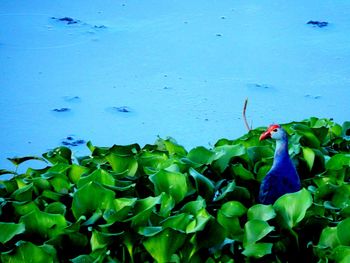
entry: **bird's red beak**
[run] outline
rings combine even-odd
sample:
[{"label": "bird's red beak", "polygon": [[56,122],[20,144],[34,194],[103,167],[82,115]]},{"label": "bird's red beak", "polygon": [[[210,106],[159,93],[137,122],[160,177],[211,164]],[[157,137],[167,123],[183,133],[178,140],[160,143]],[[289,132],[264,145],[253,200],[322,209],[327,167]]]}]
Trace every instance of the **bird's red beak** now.
[{"label": "bird's red beak", "polygon": [[270,130],[265,131],[264,134],[263,132],[259,138],[260,141],[264,140],[268,138],[271,138],[271,135]]}]

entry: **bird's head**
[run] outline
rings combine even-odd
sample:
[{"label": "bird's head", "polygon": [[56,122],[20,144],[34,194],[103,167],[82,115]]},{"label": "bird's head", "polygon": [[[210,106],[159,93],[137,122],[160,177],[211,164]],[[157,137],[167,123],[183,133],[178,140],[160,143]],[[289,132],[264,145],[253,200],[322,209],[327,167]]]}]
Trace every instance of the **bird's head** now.
[{"label": "bird's head", "polygon": [[286,134],[282,127],[281,126],[277,124],[272,124],[274,125],[270,125],[267,130],[263,133],[261,135],[259,139],[260,141],[265,139],[270,138],[277,140],[281,140],[285,138]]}]

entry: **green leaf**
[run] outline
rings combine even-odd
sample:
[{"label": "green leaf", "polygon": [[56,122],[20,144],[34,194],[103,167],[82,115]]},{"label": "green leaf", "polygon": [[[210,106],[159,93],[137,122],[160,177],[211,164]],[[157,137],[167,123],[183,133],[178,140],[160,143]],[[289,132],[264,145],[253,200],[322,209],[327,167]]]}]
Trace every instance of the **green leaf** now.
[{"label": "green leaf", "polygon": [[247,257],[260,258],[264,256],[272,253],[272,248],[273,244],[271,243],[255,243],[247,245],[242,253],[244,255]]},{"label": "green leaf", "polygon": [[183,157],[187,155],[187,153],[184,147],[178,144],[173,138],[170,137],[165,140],[160,138],[157,140],[156,145],[158,145],[159,150],[167,151],[169,154],[170,155],[176,155],[181,156]]},{"label": "green leaf", "polygon": [[235,181],[231,181],[225,186],[221,189],[216,192],[214,197],[213,200],[214,202],[219,201],[223,199],[229,194],[235,190],[236,186],[236,185]]},{"label": "green leaf", "polygon": [[248,214],[248,220],[259,219],[257,220],[267,221],[276,217],[276,213],[272,205],[256,204],[248,209],[247,216]]},{"label": "green leaf", "polygon": [[185,243],[186,235],[177,231],[168,228],[154,236],[148,238],[143,241],[143,244],[145,248],[157,262],[170,262],[172,255],[176,253],[179,248]]},{"label": "green leaf", "polygon": [[62,146],[54,149],[48,152],[43,154],[43,157],[47,160],[53,164],[61,163],[70,164],[72,163],[71,156],[72,153],[70,149]]},{"label": "green leaf", "polygon": [[213,166],[217,168],[220,173],[223,173],[228,166],[230,162],[233,157],[240,156],[246,153],[246,151],[245,147],[241,144],[236,144],[238,145],[225,145],[217,147],[214,150],[216,154],[216,159],[213,163]]},{"label": "green leaf", "polygon": [[345,166],[349,167],[350,165],[350,154],[336,154],[330,158],[326,164],[326,168],[329,170],[339,170],[343,168]]},{"label": "green leaf", "polygon": [[25,232],[25,226],[23,223],[15,224],[17,223],[0,222],[0,233],[1,233],[0,237],[0,241],[3,245],[4,244],[10,240],[15,236],[21,234]]},{"label": "green leaf", "polygon": [[77,184],[79,180],[82,176],[83,175],[89,172],[89,168],[75,164],[72,164],[68,172],[68,176],[71,182],[75,184]]},{"label": "green leaf", "polygon": [[223,204],[219,211],[220,211],[227,217],[240,217],[244,215],[247,211],[247,210],[240,202],[236,201],[230,201]]},{"label": "green leaf", "polygon": [[181,232],[186,232],[186,229],[188,225],[194,218],[194,216],[187,213],[180,213],[180,214],[172,216],[167,218],[163,221],[161,223],[163,227],[164,228],[168,227]]},{"label": "green leaf", "polygon": [[201,174],[191,167],[189,170],[189,173],[193,178],[195,182],[196,189],[198,194],[208,200],[210,199],[211,200],[214,194],[214,189],[215,187],[212,181]]},{"label": "green leaf", "polygon": [[254,178],[254,174],[250,171],[245,168],[244,167],[242,164],[238,163],[231,166],[232,171],[234,175],[244,180],[253,180]]},{"label": "green leaf", "polygon": [[16,166],[17,166],[24,162],[32,160],[37,160],[41,161],[46,162],[46,160],[44,158],[35,156],[25,156],[27,157],[22,157],[6,158],[10,161]]},{"label": "green leaf", "polygon": [[90,182],[85,185],[77,190],[73,195],[72,210],[74,216],[77,220],[81,215],[90,215],[94,213],[98,208],[103,210],[112,206],[115,198],[115,193],[94,182]]},{"label": "green leaf", "polygon": [[249,147],[247,150],[248,155],[250,159],[251,160],[255,163],[263,159],[273,158],[272,157],[274,156],[274,150],[269,146],[252,146],[254,147]]},{"label": "green leaf", "polygon": [[195,215],[194,220],[193,220],[188,224],[186,228],[186,232],[187,234],[192,233],[203,230],[206,225],[211,218],[212,216],[205,210],[207,209],[201,208]]},{"label": "green leaf", "polygon": [[327,227],[323,229],[321,233],[318,245],[318,247],[323,248],[333,248],[337,247],[340,243],[337,233],[337,227]]},{"label": "green leaf", "polygon": [[113,205],[108,209],[106,209],[103,215],[104,219],[109,223],[113,223],[118,221],[122,221],[127,218],[130,211],[133,207],[137,200],[137,198],[118,198],[113,201]]},{"label": "green leaf", "polygon": [[108,155],[107,154],[106,159],[110,164],[111,165],[114,172],[122,174],[127,173],[124,175],[132,177],[135,176],[138,168],[138,163],[134,156],[124,156],[118,155],[114,153],[112,153]]},{"label": "green leaf", "polygon": [[303,156],[308,166],[310,172],[312,169],[314,164],[315,158],[315,152],[310,148],[306,147],[302,147]]},{"label": "green leaf", "polygon": [[58,262],[55,247],[48,245],[37,246],[30,242],[20,241],[22,242],[17,243],[17,246],[14,251],[7,252],[1,254],[1,261],[4,262],[19,263],[28,262],[43,263],[54,262]]},{"label": "green leaf", "polygon": [[117,233],[104,233],[93,229],[92,234],[90,241],[91,249],[93,251],[100,249],[106,248],[108,245],[112,243],[115,238],[115,237],[119,236],[123,234],[123,232]]},{"label": "green leaf", "polygon": [[340,242],[341,245],[350,246],[350,218],[347,218],[339,223],[337,227],[337,232],[338,238]]},{"label": "green leaf", "polygon": [[48,239],[60,234],[63,233],[64,228],[67,226],[67,222],[64,216],[60,214],[51,214],[37,210],[35,210],[28,214],[21,217],[20,222],[24,224],[26,229],[26,232],[37,235],[45,239]]},{"label": "green leaf", "polygon": [[11,196],[16,200],[19,201],[31,201],[32,199],[33,192],[34,188],[33,187],[33,183],[31,183],[27,185],[20,188],[13,192]]},{"label": "green leaf", "polygon": [[77,183],[78,188],[79,188],[90,182],[94,182],[99,183],[103,185],[109,185],[114,186],[115,184],[115,180],[113,176],[105,170],[99,168],[95,170],[94,171],[94,172],[86,176],[81,177],[79,181]]},{"label": "green leaf", "polygon": [[138,234],[139,234],[143,236],[150,237],[155,235],[159,233],[163,230],[163,227],[159,226],[149,226],[145,227],[140,227],[138,230]]},{"label": "green leaf", "polygon": [[45,213],[46,212],[50,214],[58,214],[65,215],[66,211],[66,207],[63,203],[59,202],[52,202],[54,203],[50,203],[45,209]]},{"label": "green leaf", "polygon": [[186,175],[179,172],[171,172],[166,170],[162,170],[149,177],[155,188],[155,194],[158,195],[164,192],[172,196],[176,203],[179,203],[187,195],[188,189],[187,181],[187,177]]},{"label": "green leaf", "polygon": [[279,223],[284,227],[291,229],[297,225],[304,217],[307,210],[312,204],[312,197],[310,193],[304,188],[298,192],[286,194],[277,199],[273,206],[275,210],[279,217]]},{"label": "green leaf", "polygon": [[205,147],[200,146],[193,149],[188,153],[187,158],[193,162],[193,163],[202,164],[202,165],[206,164],[210,164],[215,158],[216,154],[214,151],[206,149]]},{"label": "green leaf", "polygon": [[253,244],[260,240],[274,230],[274,227],[270,226],[266,221],[259,220],[257,219],[252,219],[254,220],[250,220],[245,224],[244,229],[244,235],[243,246],[246,247],[251,244]]}]

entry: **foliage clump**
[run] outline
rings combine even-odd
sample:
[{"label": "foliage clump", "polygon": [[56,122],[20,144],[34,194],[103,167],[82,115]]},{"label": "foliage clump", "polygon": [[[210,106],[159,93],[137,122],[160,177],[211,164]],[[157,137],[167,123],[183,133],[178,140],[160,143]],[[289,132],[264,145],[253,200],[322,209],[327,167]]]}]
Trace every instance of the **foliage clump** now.
[{"label": "foliage clump", "polygon": [[10,158],[16,167],[27,160],[38,159],[49,163],[45,169],[29,169],[21,175],[14,171],[1,170],[0,175],[13,174],[12,179],[0,181],[0,261],[5,262],[212,262],[240,262],[244,261],[275,262],[289,262],[299,260],[306,262],[350,262],[350,122],[345,122],[342,126],[328,119],[312,118],[304,121],[289,123],[282,125],[290,135],[289,151],[301,177],[303,190],[282,196],[272,205],[257,204],[257,199],[260,182],[272,165],[274,145],[271,141],[258,142],[263,128],[256,128],[237,140],[220,139],[211,150],[201,146],[188,151],[171,139],[160,139],[154,144],[141,147],[137,144],[123,146],[99,147],[87,142],[91,155],[73,159],[70,148],[59,147],[38,157]]}]

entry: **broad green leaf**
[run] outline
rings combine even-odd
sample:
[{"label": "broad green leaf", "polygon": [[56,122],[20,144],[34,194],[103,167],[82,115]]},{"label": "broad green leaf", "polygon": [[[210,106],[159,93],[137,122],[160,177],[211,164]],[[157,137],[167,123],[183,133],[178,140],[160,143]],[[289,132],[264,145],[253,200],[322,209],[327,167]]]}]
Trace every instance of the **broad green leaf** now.
[{"label": "broad green leaf", "polygon": [[114,146],[110,148],[109,151],[114,153],[120,156],[133,156],[137,154],[141,149],[139,145],[139,144],[134,143],[136,144],[124,145],[112,145]]},{"label": "broad green leaf", "polygon": [[149,226],[145,227],[140,227],[138,230],[138,234],[139,234],[143,236],[150,237],[155,235],[159,233],[163,230],[163,227],[159,226]]},{"label": "broad green leaf", "polygon": [[306,211],[312,204],[312,198],[310,193],[304,188],[299,191],[294,193],[286,194],[277,199],[273,207],[279,217],[279,223],[283,226],[291,229],[297,225],[305,216]]},{"label": "broad green leaf", "polygon": [[179,203],[187,195],[188,189],[187,181],[187,177],[186,175],[179,172],[171,172],[166,170],[162,170],[149,177],[155,188],[155,194],[158,195],[164,192],[168,194],[173,197],[176,203]]},{"label": "broad green leaf", "polygon": [[340,263],[346,263],[350,262],[350,247],[348,246],[338,246],[333,250],[332,259],[334,259],[335,262]]},{"label": "broad green leaf", "polygon": [[312,170],[314,163],[315,159],[315,155],[314,151],[310,148],[306,147],[302,147],[303,156],[307,164],[310,171]]},{"label": "broad green leaf", "polygon": [[272,205],[256,204],[248,209],[247,216],[248,216],[248,220],[259,219],[257,220],[267,221],[276,217],[276,213]]},{"label": "broad green leaf", "polygon": [[297,134],[302,136],[300,140],[300,142],[302,146],[306,146],[312,148],[316,148],[317,150],[320,146],[320,142],[318,138],[315,135],[311,128],[303,124],[296,124],[292,126],[292,128]]},{"label": "broad green leaf", "polygon": [[105,170],[99,168],[90,174],[86,176],[81,177],[79,181],[77,183],[78,188],[80,188],[86,184],[90,182],[94,182],[99,183],[102,185],[109,185],[114,186],[115,184],[115,180],[113,176]]},{"label": "broad green leaf", "polygon": [[122,174],[126,171],[126,176],[130,176],[131,177],[135,176],[138,168],[138,163],[134,156],[124,156],[118,155],[114,153],[112,153],[108,155],[107,154],[106,159],[110,164],[111,165],[114,172]]},{"label": "broad green leaf", "polygon": [[221,211],[225,216],[230,217],[240,217],[244,215],[247,211],[246,207],[239,202],[237,201],[230,201],[223,204],[219,211]]},{"label": "broad green leaf", "polygon": [[304,188],[298,192],[286,194],[277,199],[273,206],[274,209],[279,216],[279,223],[284,227],[291,229],[297,225],[304,217],[308,208],[312,205],[312,197],[310,193]]},{"label": "broad green leaf", "polygon": [[254,178],[254,174],[243,166],[243,165],[239,163],[231,166],[232,171],[234,175],[244,180],[253,180]]},{"label": "broad green leaf", "polygon": [[215,159],[216,153],[213,151],[201,146],[194,148],[188,153],[187,158],[193,162],[199,164],[209,164]]},{"label": "broad green leaf", "polygon": [[244,251],[241,253],[247,257],[260,258],[264,256],[272,253],[272,249],[273,245],[272,243],[252,243],[245,247]]},{"label": "broad green leaf", "polygon": [[350,218],[347,218],[338,224],[337,228],[337,232],[338,238],[340,242],[341,245],[350,246]]},{"label": "broad green leaf", "polygon": [[192,233],[203,230],[205,226],[211,218],[212,216],[206,211],[207,210],[203,208],[197,212],[194,216],[194,220],[193,220],[188,224],[186,228],[186,232],[187,234]]},{"label": "broad green leaf", "polygon": [[79,165],[75,164],[72,164],[68,172],[68,176],[71,182],[75,184],[77,184],[82,175],[83,175],[89,172],[89,168]]},{"label": "broad green leaf", "polygon": [[71,164],[72,162],[71,154],[72,154],[71,150],[69,148],[65,147],[62,146],[54,149],[48,152],[43,154],[43,157],[51,163],[54,164],[60,163]]},{"label": "broad green leaf", "polygon": [[21,217],[19,221],[24,224],[26,229],[26,233],[38,235],[45,239],[48,239],[63,233],[64,228],[67,226],[67,222],[64,216],[60,214],[51,214],[37,210],[35,210],[28,214]]},{"label": "broad green leaf", "polygon": [[112,206],[115,198],[115,193],[94,182],[90,182],[85,185],[77,190],[73,195],[72,210],[74,216],[77,220],[81,215],[89,215],[93,214],[95,210],[99,209],[103,210]]},{"label": "broad green leaf", "polygon": [[32,201],[28,202],[19,202],[14,201],[12,204],[15,210],[15,214],[19,216],[25,215],[35,210],[37,210],[39,209],[35,202]]},{"label": "broad green leaf", "polygon": [[193,178],[195,182],[196,189],[198,194],[206,199],[212,199],[212,198],[214,194],[214,189],[215,187],[212,181],[203,175],[201,174],[191,167],[189,170],[189,173]]},{"label": "broad green leaf", "polygon": [[25,225],[22,223],[17,224],[15,223],[4,222],[0,222],[0,243],[4,244],[10,240],[15,236],[19,234],[21,234],[25,232]]},{"label": "broad green leaf", "polygon": [[93,229],[92,234],[90,241],[91,249],[93,251],[100,249],[106,248],[109,244],[113,242],[113,239],[116,239],[114,238],[123,234],[123,232],[119,233],[106,233],[100,232],[96,230],[94,230]]},{"label": "broad green leaf", "polygon": [[166,139],[165,140],[160,138],[156,141],[156,145],[158,146],[159,150],[167,151],[171,157],[172,154],[173,155],[175,155],[183,157],[187,155],[187,153],[184,147],[178,144],[173,138],[170,137]]},{"label": "broad green leaf", "polygon": [[136,202],[137,198],[118,198],[113,201],[113,205],[108,209],[106,209],[103,215],[104,219],[109,223],[113,223],[118,221],[122,221],[127,218],[130,211]]},{"label": "broad green leaf", "polygon": [[10,161],[16,166],[17,166],[24,162],[31,160],[37,160],[41,161],[46,162],[46,160],[44,158],[35,156],[25,156],[27,157],[22,157],[6,158]]},{"label": "broad green leaf", "polygon": [[15,171],[11,171],[4,169],[0,169],[0,177],[1,175],[10,174],[14,175],[17,173]]},{"label": "broad green leaf", "polygon": [[319,240],[318,247],[323,248],[333,248],[337,247],[340,243],[337,233],[337,227],[327,227],[323,229]]},{"label": "broad green leaf", "polygon": [[238,145],[227,145],[216,147],[214,150],[217,156],[221,156],[218,158],[219,157],[214,158],[217,159],[213,162],[213,166],[217,168],[220,173],[223,173],[228,166],[230,162],[230,161],[233,157],[240,156],[246,153],[246,151],[245,147],[241,144],[236,144]]},{"label": "broad green leaf", "polygon": [[245,224],[244,229],[244,235],[243,246],[246,247],[257,242],[274,230],[274,227],[271,226],[265,221],[260,220],[256,219],[252,219],[254,220],[250,220]]},{"label": "broad green leaf", "polygon": [[52,214],[58,214],[65,215],[66,213],[66,207],[63,203],[59,202],[54,202],[45,207],[45,212]]},{"label": "broad green leaf", "polygon": [[304,188],[299,191],[294,193],[286,194],[277,199],[273,207],[279,217],[279,223],[283,226],[291,229],[297,225],[305,216],[306,211],[312,204],[312,198],[310,193]]},{"label": "broad green leaf", "polygon": [[194,216],[186,213],[180,213],[180,214],[172,216],[167,218],[163,221],[161,223],[163,227],[164,228],[168,227],[181,232],[186,232],[186,229],[188,225],[194,218]]},{"label": "broad green leaf", "polygon": [[58,262],[55,247],[48,245],[37,246],[30,242],[20,241],[22,242],[17,243],[17,247],[12,251],[7,252],[1,254],[1,262],[21,263],[25,262],[42,263],[54,262]]},{"label": "broad green leaf", "polygon": [[274,155],[274,150],[269,146],[252,146],[254,147],[249,147],[247,150],[248,155],[250,159],[251,160],[255,163],[261,160],[261,159],[272,158]]},{"label": "broad green leaf", "polygon": [[214,202],[219,201],[223,199],[229,194],[235,190],[236,186],[236,185],[235,181],[232,181],[227,184],[227,185],[220,189],[215,192],[215,195],[213,199]]},{"label": "broad green leaf", "polygon": [[350,154],[336,154],[329,159],[326,164],[326,168],[329,170],[339,170],[343,168],[345,166],[349,167],[350,165]]},{"label": "broad green leaf", "polygon": [[31,183],[27,185],[18,189],[12,193],[12,198],[13,198],[17,201],[31,201],[32,199],[33,192],[34,188],[33,187],[33,183]]},{"label": "broad green leaf", "polygon": [[179,248],[185,243],[186,235],[177,231],[168,228],[154,236],[148,238],[143,241],[143,244],[145,248],[157,262],[170,262],[172,255],[176,253]]}]

